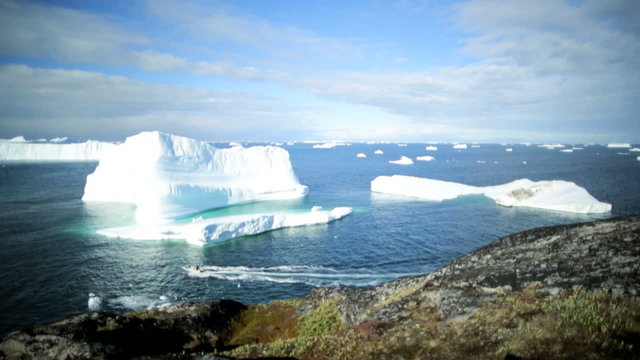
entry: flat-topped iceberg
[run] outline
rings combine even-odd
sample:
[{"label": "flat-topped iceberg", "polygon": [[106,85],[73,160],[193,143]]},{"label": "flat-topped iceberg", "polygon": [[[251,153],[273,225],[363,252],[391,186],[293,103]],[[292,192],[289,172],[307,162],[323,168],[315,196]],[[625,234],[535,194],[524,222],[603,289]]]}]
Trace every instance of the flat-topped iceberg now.
[{"label": "flat-topped iceberg", "polygon": [[207,219],[195,219],[191,223],[153,226],[140,226],[140,225],[99,230],[97,233],[110,237],[135,239],[140,240],[184,240],[191,244],[198,245],[203,245],[230,240],[238,237],[254,235],[282,228],[324,224],[334,221],[352,213],[351,207],[337,207],[332,210],[322,210],[318,207],[314,207],[311,211],[300,213],[293,212],[287,213],[257,214],[226,216]]},{"label": "flat-topped iceberg", "polygon": [[631,144],[627,143],[609,143],[608,145],[607,143],[607,148],[631,148]]},{"label": "flat-topped iceberg", "polygon": [[468,148],[467,144],[455,144],[451,147],[454,149],[466,149]]},{"label": "flat-topped iceberg", "polygon": [[452,199],[465,195],[480,194],[491,198],[498,204],[504,206],[519,206],[578,213],[605,213],[611,211],[611,205],[599,201],[594,198],[583,188],[572,182],[558,180],[533,182],[527,179],[521,179],[502,185],[480,187],[445,181],[401,175],[379,176],[371,182],[371,191],[382,193],[412,197],[434,201],[439,201]]},{"label": "flat-topped iceberg", "polygon": [[131,203],[136,205],[136,221],[141,224],[152,224],[165,223],[173,219],[218,207],[257,201],[299,198],[307,195],[307,187],[300,184],[293,170],[287,150],[273,146],[237,147],[219,149],[207,143],[183,137],[156,132],[143,132],[127,138],[125,142],[110,149],[103,154],[95,171],[87,177],[83,200]]},{"label": "flat-topped iceberg", "polygon": [[102,142],[90,140],[82,143],[71,143],[63,144],[58,141],[48,142],[30,142],[25,140],[24,137],[13,138],[13,139],[0,141],[0,160],[9,161],[98,161],[102,154],[116,145],[112,143]]}]

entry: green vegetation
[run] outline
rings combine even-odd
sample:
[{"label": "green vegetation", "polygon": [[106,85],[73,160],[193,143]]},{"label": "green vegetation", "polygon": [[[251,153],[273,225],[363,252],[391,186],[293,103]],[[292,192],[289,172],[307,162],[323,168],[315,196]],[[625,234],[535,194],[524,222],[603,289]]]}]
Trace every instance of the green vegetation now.
[{"label": "green vegetation", "polygon": [[588,291],[578,287],[555,296],[530,288],[514,294],[502,295],[484,304],[482,308],[469,318],[446,322],[433,310],[415,310],[411,318],[392,322],[372,320],[347,328],[340,319],[337,309],[338,299],[329,299],[302,315],[296,313],[303,303],[299,300],[272,303],[253,307],[246,311],[235,325],[229,344],[240,346],[223,354],[236,357],[286,356],[304,359],[373,359],[386,358],[409,359],[504,359],[508,354],[526,359],[618,359],[640,358],[640,299],[616,296],[604,291]]}]

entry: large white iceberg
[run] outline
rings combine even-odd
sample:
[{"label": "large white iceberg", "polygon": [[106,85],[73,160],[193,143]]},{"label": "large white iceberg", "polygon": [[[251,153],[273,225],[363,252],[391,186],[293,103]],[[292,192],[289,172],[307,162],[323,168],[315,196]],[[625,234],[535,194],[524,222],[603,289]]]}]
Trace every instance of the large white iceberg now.
[{"label": "large white iceberg", "polygon": [[287,213],[255,214],[228,216],[206,219],[196,219],[190,223],[184,224],[133,226],[105,229],[97,232],[108,237],[126,238],[140,240],[184,240],[191,244],[202,245],[224,241],[239,237],[258,234],[265,232],[288,227],[294,227],[328,223],[350,214],[353,210],[348,207],[337,207],[329,211],[315,207],[310,211],[299,213]]},{"label": "large white iceberg", "polygon": [[13,138],[14,139],[0,141],[0,160],[7,161],[98,161],[102,154],[106,151],[116,146],[115,144],[90,140],[82,143],[75,143],[61,144],[53,139],[51,143],[33,142],[28,142],[23,137]]},{"label": "large white iceberg", "polygon": [[287,150],[271,146],[237,147],[218,149],[210,144],[183,137],[156,132],[143,132],[127,138],[125,142],[110,149],[103,154],[95,171],[88,176],[82,200],[87,201],[101,201],[131,203],[136,205],[136,221],[141,224],[154,224],[165,223],[173,219],[214,208],[256,201],[299,198],[307,195],[307,187],[300,184],[293,170]]},{"label": "large white iceberg", "polygon": [[412,197],[434,201],[453,199],[465,195],[480,194],[491,198],[498,204],[504,206],[520,206],[578,213],[605,213],[611,211],[611,205],[599,201],[594,198],[583,188],[572,182],[558,180],[533,182],[527,179],[521,179],[502,185],[480,187],[445,181],[401,175],[380,176],[371,181],[371,191],[376,192]]}]

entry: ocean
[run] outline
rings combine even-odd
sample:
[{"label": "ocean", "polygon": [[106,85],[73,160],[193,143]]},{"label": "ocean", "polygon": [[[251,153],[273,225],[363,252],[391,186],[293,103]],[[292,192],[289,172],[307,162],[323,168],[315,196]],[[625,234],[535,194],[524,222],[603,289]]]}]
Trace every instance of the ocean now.
[{"label": "ocean", "polygon": [[[119,312],[187,301],[210,301],[227,298],[251,304],[306,295],[314,286],[370,286],[404,276],[432,272],[455,258],[505,235],[535,227],[593,220],[640,213],[640,161],[626,149],[613,149],[598,145],[589,145],[570,153],[523,145],[508,145],[514,150],[508,153],[503,145],[485,144],[463,150],[452,149],[451,145],[438,144],[438,151],[425,151],[426,144],[356,144],[328,149],[314,149],[311,144],[298,144],[286,147],[301,183],[309,186],[309,196],[299,200],[256,203],[209,211],[204,216],[323,207],[349,206],[355,209],[351,215],[330,224],[283,229],[203,247],[192,246],[180,241],[141,241],[107,238],[95,233],[99,229],[132,223],[133,206],[122,204],[94,204],[81,202],[86,177],[98,163],[0,163],[0,334],[37,324],[52,322],[87,310],[91,293],[100,302],[99,310]],[[431,202],[372,193],[369,187],[375,176],[393,174],[411,175],[481,186],[502,184],[518,179],[572,181],[583,187],[597,199],[614,205],[611,213],[585,215],[534,209],[500,207],[484,196],[474,195],[441,202]],[[437,160],[404,166],[388,163],[403,156],[433,155]],[[192,277],[182,268],[187,265],[204,267],[216,276]],[[361,151],[368,158],[356,158]],[[380,148],[385,154],[373,155]]]}]

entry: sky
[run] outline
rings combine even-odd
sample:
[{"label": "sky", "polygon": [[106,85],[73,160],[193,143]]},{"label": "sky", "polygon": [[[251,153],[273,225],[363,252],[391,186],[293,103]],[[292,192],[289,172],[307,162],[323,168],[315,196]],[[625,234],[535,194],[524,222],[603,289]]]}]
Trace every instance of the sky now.
[{"label": "sky", "polygon": [[0,139],[23,135],[29,139],[66,136],[76,139],[120,141],[143,130],[156,130],[209,141],[372,140],[420,142],[433,141],[609,143],[614,142],[640,143],[640,0],[515,0],[436,1],[432,0],[295,1],[291,0],[254,1],[84,0],[48,1],[0,0]]}]

